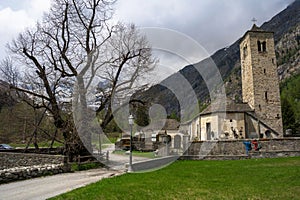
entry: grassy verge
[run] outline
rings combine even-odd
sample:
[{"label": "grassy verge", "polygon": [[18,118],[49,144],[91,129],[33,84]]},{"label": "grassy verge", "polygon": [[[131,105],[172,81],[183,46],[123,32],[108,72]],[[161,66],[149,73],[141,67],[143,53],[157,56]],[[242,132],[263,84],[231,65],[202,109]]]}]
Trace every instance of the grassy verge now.
[{"label": "grassy verge", "polygon": [[71,165],[71,171],[80,171],[84,170],[93,169],[101,167],[103,167],[103,165],[99,163],[91,163],[77,164],[75,163]]},{"label": "grassy verge", "polygon": [[[15,148],[24,148],[28,145],[25,143],[26,144],[22,143],[10,143],[8,144]],[[41,149],[42,147],[49,148],[51,143],[51,142],[39,142],[38,145]],[[55,141],[53,145],[53,148],[60,147],[64,146],[62,145],[64,144]],[[34,148],[34,144],[33,146],[32,142],[29,146],[29,148]]]},{"label": "grassy verge", "polygon": [[141,200],[156,199],[190,199],[266,199],[300,199],[300,157],[286,158],[249,160],[229,161],[178,161],[163,169],[147,173],[135,174],[127,174],[109,179],[105,179],[101,181],[59,196],[52,199],[97,199],[101,200],[112,199],[137,199]]}]

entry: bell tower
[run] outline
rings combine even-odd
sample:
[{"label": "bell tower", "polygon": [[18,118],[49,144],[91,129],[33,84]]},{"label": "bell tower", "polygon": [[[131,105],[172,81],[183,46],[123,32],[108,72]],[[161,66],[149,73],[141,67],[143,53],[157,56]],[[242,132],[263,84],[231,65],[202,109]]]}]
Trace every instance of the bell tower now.
[{"label": "bell tower", "polygon": [[254,24],[251,30],[247,31],[241,39],[240,44],[241,73],[242,77],[242,92],[243,102],[248,103],[250,107],[254,110],[257,120],[266,125],[260,128],[258,124],[258,132],[263,133],[268,137],[268,134],[274,133],[278,137],[282,137],[283,130],[282,123],[282,118],[280,97],[279,84],[274,44],[273,32],[265,31],[259,28]]}]

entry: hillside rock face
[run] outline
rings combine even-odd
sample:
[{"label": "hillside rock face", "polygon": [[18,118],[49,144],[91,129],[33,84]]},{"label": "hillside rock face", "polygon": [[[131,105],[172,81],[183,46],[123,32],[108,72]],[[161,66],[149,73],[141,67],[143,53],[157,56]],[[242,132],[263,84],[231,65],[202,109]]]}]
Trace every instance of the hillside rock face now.
[{"label": "hillside rock face", "polygon": [[278,67],[278,72],[280,80],[283,80],[293,75],[298,74],[300,73],[300,24],[299,22],[296,26],[287,33],[277,42],[276,49],[276,55],[278,59],[277,61]]},{"label": "hillside rock face", "polygon": [[[177,113],[187,108],[182,108],[181,100],[172,91],[165,86],[173,84],[181,85],[178,82],[178,77],[183,76],[189,83],[197,98],[201,102],[210,102],[209,93],[204,78],[199,73],[201,69],[216,65],[224,81],[227,95],[231,98],[241,102],[241,87],[239,39],[237,41],[227,48],[221,49],[214,53],[211,57],[194,64],[185,67],[178,72],[165,79],[159,84],[153,86],[146,91],[138,93],[133,97],[149,103],[149,104],[154,103],[161,104],[166,110],[168,114]],[[274,32],[274,37],[277,60],[278,68],[278,73],[281,80],[299,72],[300,71],[299,63],[300,55],[299,50],[300,36],[299,32],[300,26],[300,0],[297,0],[284,10],[275,16],[269,21],[264,23],[260,28],[265,30]],[[188,90],[183,87],[186,99],[188,99]]]}]

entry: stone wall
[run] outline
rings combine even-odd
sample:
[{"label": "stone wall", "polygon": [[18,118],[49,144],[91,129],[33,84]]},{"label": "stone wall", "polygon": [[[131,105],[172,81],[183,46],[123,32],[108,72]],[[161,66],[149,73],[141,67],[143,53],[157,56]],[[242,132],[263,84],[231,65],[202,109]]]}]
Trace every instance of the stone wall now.
[{"label": "stone wall", "polygon": [[0,184],[9,182],[14,181],[27,179],[37,177],[43,176],[56,174],[66,172],[68,171],[63,164],[47,164],[43,165],[38,165],[22,167],[17,167],[1,170],[0,171]]},{"label": "stone wall", "polygon": [[69,171],[69,167],[65,163],[66,156],[56,155],[37,154],[25,153],[18,153],[4,152],[0,152],[0,183],[3,183],[17,180],[21,180],[45,175],[61,173]]},{"label": "stone wall", "polygon": [[[245,141],[252,141],[246,139],[244,140],[234,140],[206,141],[202,141],[192,142],[187,151],[186,151],[184,156],[188,159],[205,159],[205,157],[209,158],[224,159],[232,157],[232,159],[247,157],[246,154],[245,147],[243,143]],[[276,139],[263,139],[257,140],[262,147],[259,151],[251,150],[249,155],[253,157],[272,157],[295,156],[300,156],[300,138],[280,138]]]},{"label": "stone wall", "polygon": [[51,155],[41,154],[21,153],[1,152],[0,153],[0,170],[16,167],[20,167],[37,165],[54,164],[63,164],[64,162],[65,157],[60,155]]}]

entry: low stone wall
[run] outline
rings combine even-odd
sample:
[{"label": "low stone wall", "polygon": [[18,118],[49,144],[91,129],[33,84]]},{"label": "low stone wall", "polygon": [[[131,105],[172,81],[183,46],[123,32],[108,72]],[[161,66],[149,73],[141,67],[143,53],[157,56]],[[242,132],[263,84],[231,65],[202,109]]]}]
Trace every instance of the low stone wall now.
[{"label": "low stone wall", "polygon": [[17,167],[1,170],[0,171],[0,184],[14,181],[27,179],[37,177],[62,173],[68,171],[63,164],[55,164],[49,165],[51,164],[48,164],[44,165],[38,165],[22,167]]},{"label": "low stone wall", "polygon": [[[187,150],[183,156],[187,159],[226,159],[232,157],[232,159],[240,159],[245,157],[246,155],[245,147],[243,143],[245,141],[253,141],[245,139],[246,140],[230,140],[208,141],[202,141],[192,142]],[[250,157],[257,157],[255,158],[264,157],[273,157],[296,156],[300,156],[300,138],[281,138],[279,139],[259,139],[258,141],[262,148],[258,151],[251,150],[249,154]]]},{"label": "low stone wall", "polygon": [[21,153],[1,152],[0,153],[0,170],[12,168],[17,167],[31,166],[36,165],[55,164],[63,164],[65,160],[65,157],[61,155],[50,155],[42,154],[22,153]]},{"label": "low stone wall", "polygon": [[69,171],[69,168],[65,161],[66,161],[66,157],[61,155],[50,155],[42,154],[22,153],[0,152],[0,183],[8,182],[16,180],[20,180],[30,178],[47,175],[51,174],[55,174]]}]

